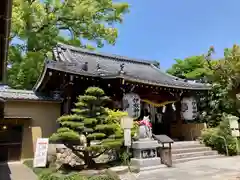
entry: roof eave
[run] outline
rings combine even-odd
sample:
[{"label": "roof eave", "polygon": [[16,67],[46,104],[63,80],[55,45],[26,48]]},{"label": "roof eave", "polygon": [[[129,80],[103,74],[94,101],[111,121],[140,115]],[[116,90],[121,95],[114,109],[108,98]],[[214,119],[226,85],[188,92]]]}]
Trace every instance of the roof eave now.
[{"label": "roof eave", "polygon": [[33,91],[37,92],[42,84],[46,75],[47,71],[47,62],[45,62],[42,72],[39,77],[33,88]]},{"label": "roof eave", "polygon": [[124,76],[120,77],[123,78],[125,80],[133,82],[142,83],[153,86],[168,88],[172,88],[182,90],[180,89],[185,90],[196,90],[207,91],[211,89],[211,87],[204,87],[200,88],[196,87],[189,87],[181,86],[167,85],[153,82],[149,81],[146,81],[134,78]]},{"label": "roof eave", "polygon": [[[184,82],[190,86],[182,87],[184,86],[174,86],[174,88],[182,89],[186,89],[199,90],[209,90],[211,89],[210,85],[209,88],[207,84],[199,83],[197,84],[201,84],[202,87],[194,87],[194,84],[193,84],[186,82]],[[158,71],[165,74],[167,76],[171,77],[173,81],[175,81],[173,80],[180,81],[178,80],[184,81],[184,79],[176,77],[167,73],[163,72],[163,71],[152,64],[151,63],[152,68],[153,68]]]},{"label": "roof eave", "polygon": [[37,102],[52,103],[58,103],[56,104],[61,103],[62,103],[62,100],[50,100],[36,99],[31,99],[17,98],[2,98],[7,102],[11,101],[18,102]]}]

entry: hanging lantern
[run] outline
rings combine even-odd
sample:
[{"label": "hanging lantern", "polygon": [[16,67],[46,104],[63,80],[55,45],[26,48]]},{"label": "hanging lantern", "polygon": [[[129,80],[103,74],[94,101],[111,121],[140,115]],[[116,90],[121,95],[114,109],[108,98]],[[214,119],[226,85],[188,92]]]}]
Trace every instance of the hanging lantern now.
[{"label": "hanging lantern", "polygon": [[183,119],[188,120],[194,120],[197,116],[197,102],[195,98],[193,97],[184,97],[181,102],[181,111]]},{"label": "hanging lantern", "polygon": [[123,110],[127,112],[128,112],[128,116],[134,119],[136,119],[140,117],[141,109],[140,97],[137,94],[133,93],[127,93],[129,94],[125,94],[123,98]]}]

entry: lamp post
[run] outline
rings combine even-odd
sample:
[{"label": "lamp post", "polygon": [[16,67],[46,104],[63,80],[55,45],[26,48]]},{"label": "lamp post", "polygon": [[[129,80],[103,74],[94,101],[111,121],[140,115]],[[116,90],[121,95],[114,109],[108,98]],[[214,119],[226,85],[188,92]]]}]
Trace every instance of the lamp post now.
[{"label": "lamp post", "polygon": [[125,145],[127,149],[127,153],[129,157],[129,149],[131,145],[131,129],[133,126],[133,118],[132,118],[128,116],[125,116],[121,118],[121,127],[124,131],[124,145]]}]

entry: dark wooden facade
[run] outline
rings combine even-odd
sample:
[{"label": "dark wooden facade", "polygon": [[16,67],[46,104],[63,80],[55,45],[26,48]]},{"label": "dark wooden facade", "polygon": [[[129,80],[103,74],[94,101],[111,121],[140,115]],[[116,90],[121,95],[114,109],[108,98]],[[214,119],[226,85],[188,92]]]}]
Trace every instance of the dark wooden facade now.
[{"label": "dark wooden facade", "polygon": [[162,128],[156,128],[158,129],[162,129],[166,135],[170,133],[165,130],[168,130],[171,123],[180,119],[180,101],[183,96],[194,95],[205,92],[209,89],[206,85],[199,83],[191,83],[167,74],[156,67],[152,62],[139,60],[130,59],[125,57],[108,55],[92,52],[61,44],[60,44],[53,50],[54,60],[46,62],[43,72],[34,88],[36,92],[63,99],[63,106],[62,113],[70,113],[76,99],[79,95],[83,94],[86,89],[91,86],[96,86],[102,88],[108,96],[110,96],[113,101],[121,101],[124,94],[131,92],[138,94],[141,99],[145,99],[157,103],[161,103],[167,101],[176,101],[176,110],[174,113],[169,107],[163,118],[167,121]]}]

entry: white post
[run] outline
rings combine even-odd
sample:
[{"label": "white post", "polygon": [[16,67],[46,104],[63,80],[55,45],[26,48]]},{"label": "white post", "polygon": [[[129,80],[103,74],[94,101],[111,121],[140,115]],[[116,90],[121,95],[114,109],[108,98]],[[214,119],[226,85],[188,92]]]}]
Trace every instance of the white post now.
[{"label": "white post", "polygon": [[[127,154],[129,157],[129,149],[131,146],[131,129],[133,126],[133,118],[132,118],[128,116],[124,116],[121,120],[121,126],[124,131],[124,145],[126,146],[127,150]],[[130,169],[130,165],[128,165],[129,171]]]}]

